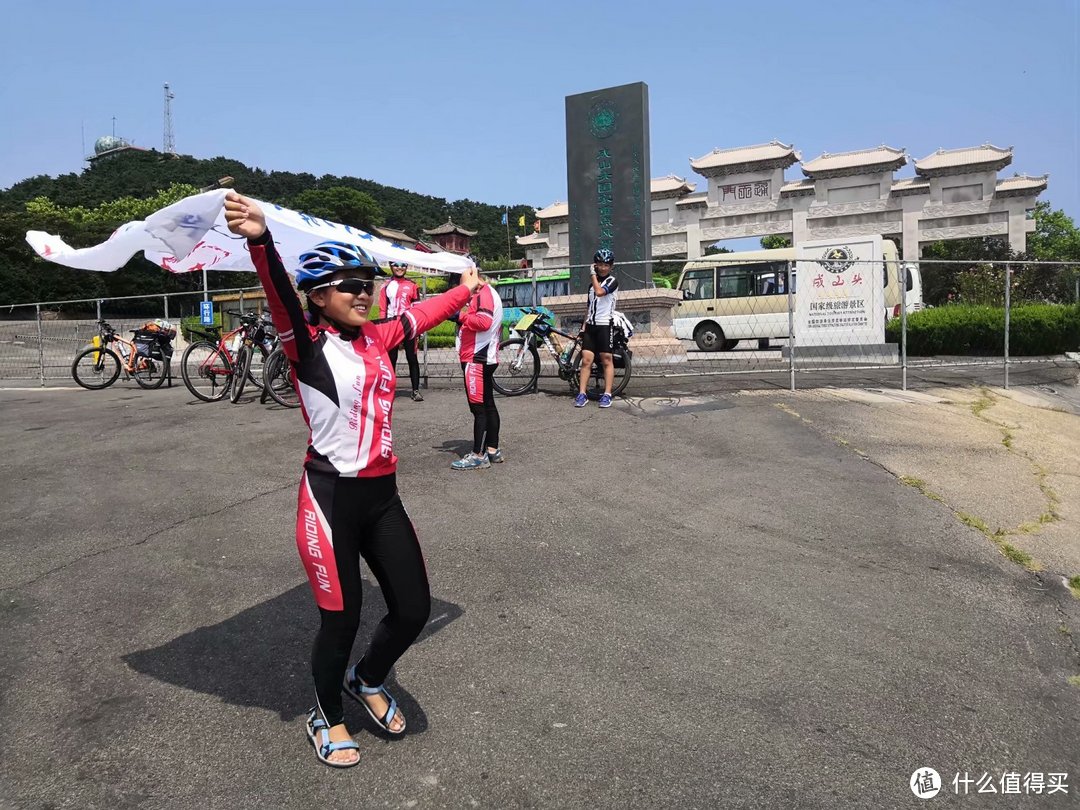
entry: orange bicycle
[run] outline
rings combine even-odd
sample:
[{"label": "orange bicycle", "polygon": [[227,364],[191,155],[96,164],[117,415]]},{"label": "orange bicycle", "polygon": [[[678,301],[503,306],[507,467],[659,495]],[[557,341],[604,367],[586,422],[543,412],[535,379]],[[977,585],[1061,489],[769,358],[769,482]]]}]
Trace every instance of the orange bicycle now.
[{"label": "orange bicycle", "polygon": [[95,336],[90,347],[79,353],[73,361],[71,370],[74,380],[82,387],[93,390],[103,389],[113,384],[122,372],[144,389],[155,389],[160,387],[168,376],[172,350],[170,341],[175,332],[168,325],[158,332],[151,333],[144,330],[132,330],[134,341],[122,339],[107,321],[98,320],[99,334]]}]

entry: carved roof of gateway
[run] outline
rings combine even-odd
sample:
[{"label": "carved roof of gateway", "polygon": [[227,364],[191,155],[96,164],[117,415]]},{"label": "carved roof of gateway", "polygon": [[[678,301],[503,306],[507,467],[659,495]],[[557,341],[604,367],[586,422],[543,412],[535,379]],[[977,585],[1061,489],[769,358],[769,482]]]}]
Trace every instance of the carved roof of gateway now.
[{"label": "carved roof of gateway", "polygon": [[1016,174],[1012,177],[998,180],[995,189],[995,196],[1021,196],[1036,195],[1047,188],[1049,175],[1035,176]]},{"label": "carved roof of gateway", "polygon": [[696,194],[688,195],[678,200],[676,205],[681,207],[686,206],[704,206],[708,204],[708,196],[706,192]]},{"label": "carved roof of gateway", "polygon": [[911,178],[904,178],[894,181],[891,188],[891,194],[904,196],[908,195],[925,194],[929,193],[930,184],[928,179],[920,177],[915,177]]},{"label": "carved roof of gateway", "polygon": [[815,193],[815,181],[811,178],[786,183],[780,188],[780,195],[800,196],[811,195]]},{"label": "carved roof of gateway", "polygon": [[527,235],[515,237],[517,244],[523,246],[549,246],[548,237],[541,233],[531,233]]},{"label": "carved roof of gateway", "polygon": [[992,168],[996,171],[1010,164],[1013,157],[1013,147],[1001,148],[985,142],[982,146],[951,149],[940,148],[930,155],[914,162],[916,173],[925,176],[959,173],[957,170],[976,167],[983,168]]},{"label": "carved roof of gateway", "polygon": [[815,179],[881,171],[894,171],[907,163],[907,155],[903,149],[898,149],[885,145],[874,148],[836,153],[824,153],[811,161],[803,162],[801,167],[804,174]]},{"label": "carved roof of gateway", "polygon": [[699,158],[690,158],[691,169],[707,176],[719,173],[730,173],[746,167],[762,168],[762,164],[770,164],[769,168],[780,166],[785,168],[799,161],[802,157],[791,144],[785,144],[775,139],[768,143],[724,149],[717,148]]},{"label": "carved roof of gateway", "polygon": [[689,182],[685,178],[671,174],[664,177],[651,179],[650,186],[650,194],[653,199],[676,196],[683,196],[692,192],[696,189],[696,184]]},{"label": "carved roof of gateway", "polygon": [[536,212],[536,217],[541,220],[568,216],[569,210],[568,202],[562,201],[557,201],[541,209]]}]

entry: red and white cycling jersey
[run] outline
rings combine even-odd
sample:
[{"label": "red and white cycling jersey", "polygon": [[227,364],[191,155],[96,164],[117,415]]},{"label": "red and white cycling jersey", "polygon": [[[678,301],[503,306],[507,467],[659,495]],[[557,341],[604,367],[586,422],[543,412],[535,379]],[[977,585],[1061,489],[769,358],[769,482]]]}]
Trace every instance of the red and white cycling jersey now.
[{"label": "red and white cycling jersey", "polygon": [[420,299],[421,295],[417,285],[411,280],[404,278],[392,278],[380,287],[378,299],[380,318],[391,318],[398,317],[410,309],[413,304]]},{"label": "red and white cycling jersey", "polygon": [[353,340],[329,328],[309,324],[268,231],[262,238],[249,242],[250,254],[267,296],[269,308],[286,354],[293,366],[304,417],[311,431],[305,467],[309,470],[349,477],[375,477],[395,472],[397,459],[393,452],[391,424],[396,377],[386,352],[438,324],[465,305],[470,293],[462,286],[418,304],[397,318],[366,322]]},{"label": "red and white cycling jersey", "polygon": [[483,284],[470,297],[467,311],[459,319],[460,326],[457,337],[457,345],[460,361],[464,363],[498,364],[499,341],[502,325],[502,301],[489,284]]}]

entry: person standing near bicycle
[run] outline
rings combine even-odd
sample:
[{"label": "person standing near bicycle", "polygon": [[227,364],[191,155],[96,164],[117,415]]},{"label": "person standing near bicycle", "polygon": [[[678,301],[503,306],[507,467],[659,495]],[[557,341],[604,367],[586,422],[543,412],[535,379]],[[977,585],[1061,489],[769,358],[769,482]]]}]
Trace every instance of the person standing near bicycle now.
[{"label": "person standing near bicycle", "polygon": [[485,278],[480,277],[480,284],[470,297],[467,308],[458,317],[457,347],[464,376],[466,393],[474,424],[473,444],[472,451],[451,464],[453,470],[486,468],[505,459],[498,445],[501,422],[494,398],[493,376],[498,363],[499,342],[502,328],[502,301]]},{"label": "person standing near bicycle", "polygon": [[[391,427],[395,378],[386,352],[432,327],[463,307],[480,282],[474,268],[463,272],[459,287],[420,303],[394,320],[370,321],[367,316],[374,297],[374,277],[383,270],[364,248],[344,242],[323,242],[300,256],[296,286],[307,295],[307,319],[256,202],[230,191],[224,206],[229,230],[245,238],[284,349],[294,371],[310,436],[299,493],[296,542],[320,612],[321,624],[311,654],[316,703],[307,716],[307,733],[319,760],[332,767],[351,767],[359,763],[359,747],[343,723],[342,690],[357,701],[386,734],[401,735],[406,722],[395,700],[382,685],[390,669],[422,631],[430,611],[430,590],[418,538],[397,491]],[[365,654],[350,668],[349,657],[359,625],[362,595],[360,556],[368,563],[380,586],[389,611],[377,627]]]},{"label": "person standing near bicycle", "polygon": [[[408,265],[404,263],[391,261],[389,265],[392,278],[382,286],[379,293],[379,311],[382,319],[398,318],[410,309],[414,303],[420,300],[421,296],[419,289],[415,282],[405,277]],[[402,343],[408,365],[412,392],[411,397],[414,402],[423,402],[419,384],[420,376],[417,355],[417,338]],[[398,355],[398,346],[388,351],[391,367],[395,368]]]},{"label": "person standing near bicycle", "polygon": [[613,402],[611,393],[614,381],[613,338],[613,318],[617,297],[618,282],[613,274],[614,254],[610,249],[602,248],[596,251],[590,273],[591,286],[588,291],[588,308],[581,332],[582,346],[580,369],[579,392],[574,401],[575,407],[584,407],[588,401],[586,390],[591,374],[593,360],[598,355],[604,371],[605,391],[599,401],[599,408],[609,408]]}]

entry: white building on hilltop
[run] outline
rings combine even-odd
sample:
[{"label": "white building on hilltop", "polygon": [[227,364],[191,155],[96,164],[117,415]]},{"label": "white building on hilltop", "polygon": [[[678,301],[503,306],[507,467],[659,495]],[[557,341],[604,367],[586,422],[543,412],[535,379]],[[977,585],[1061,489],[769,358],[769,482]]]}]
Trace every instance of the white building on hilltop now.
[{"label": "white building on hilltop", "polygon": [[[651,180],[652,217],[652,249],[654,258],[698,258],[713,242],[728,239],[782,234],[796,244],[807,240],[877,235],[896,241],[906,259],[917,258],[923,244],[944,240],[989,236],[1006,237],[1014,251],[1025,251],[1026,235],[1036,227],[1030,215],[1039,194],[1047,188],[1048,175],[1037,177],[1022,175],[999,179],[998,172],[1012,162],[1013,150],[990,145],[939,151],[914,162],[915,176],[896,180],[893,173],[909,162],[905,151],[884,145],[870,149],[823,155],[800,165],[805,179],[787,181],[784,171],[802,159],[793,146],[775,140],[766,144],[713,151],[689,162],[693,170],[707,179],[707,191],[695,193],[696,185],[674,175]],[[537,212],[541,231],[517,239],[535,268],[566,266],[569,260],[569,210],[566,202],[557,202]]]}]

